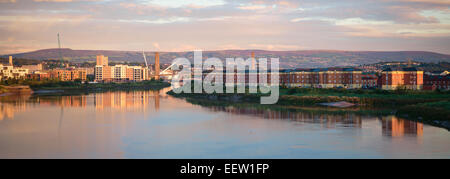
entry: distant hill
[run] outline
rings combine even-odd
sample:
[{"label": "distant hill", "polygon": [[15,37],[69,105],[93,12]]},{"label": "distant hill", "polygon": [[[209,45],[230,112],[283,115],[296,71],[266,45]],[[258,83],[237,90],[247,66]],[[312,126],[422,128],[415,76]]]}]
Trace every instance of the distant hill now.
[{"label": "distant hill", "polygon": [[[249,57],[251,52],[254,51],[257,57],[265,57],[267,58],[276,57],[280,58],[280,66],[284,68],[312,68],[321,67],[344,66],[355,66],[363,64],[371,64],[380,62],[403,61],[411,60],[421,62],[429,62],[433,63],[442,62],[450,62],[450,55],[436,53],[423,51],[394,51],[390,52],[384,51],[344,51],[322,50],[286,51],[245,50],[223,50],[219,51],[203,51],[203,58],[212,57],[216,57],[222,59],[233,57]],[[101,54],[109,57],[110,61],[123,62],[144,62],[142,52],[132,51],[119,51],[97,50],[75,50],[67,49],[60,49],[64,60],[69,60],[73,62],[78,62],[95,61],[97,55]],[[31,52],[15,54],[10,54],[15,58],[41,60],[59,59],[59,53],[58,49],[45,49]],[[171,63],[174,58],[181,57],[185,57],[192,61],[194,52],[160,52],[161,63]],[[154,63],[154,52],[145,52],[150,63]],[[2,55],[3,59],[9,55]]]}]

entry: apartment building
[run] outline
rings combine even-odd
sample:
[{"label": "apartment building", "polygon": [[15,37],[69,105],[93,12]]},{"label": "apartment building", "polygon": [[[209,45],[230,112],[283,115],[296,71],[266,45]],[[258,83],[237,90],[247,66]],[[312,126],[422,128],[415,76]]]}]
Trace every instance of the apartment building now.
[{"label": "apartment building", "polygon": [[378,79],[379,81],[379,77],[374,73],[363,73],[362,76],[362,80],[361,78],[362,82],[362,88],[377,88],[379,86]]},{"label": "apartment building", "polygon": [[13,59],[11,55],[9,58],[9,64],[7,65],[0,64],[0,79],[7,79],[12,78],[16,79],[21,78],[26,78],[26,76],[29,72],[29,70],[27,69],[14,67],[13,64]]},{"label": "apartment building", "polygon": [[325,88],[362,88],[362,71],[357,69],[351,68],[329,68],[327,69],[306,69],[284,70],[280,70],[280,84],[289,87],[302,87]]},{"label": "apartment building", "polygon": [[424,90],[435,90],[437,89],[442,90],[450,90],[450,75],[445,75],[445,73],[442,73],[442,75],[424,75]]},{"label": "apartment building", "polygon": [[35,65],[22,65],[22,67],[20,68],[27,69],[28,69],[29,72],[32,73],[39,71],[43,71],[43,67],[42,64],[39,64]]},{"label": "apartment building", "polygon": [[382,78],[381,76],[382,84],[382,89],[387,90],[394,90],[400,88],[402,88],[414,90],[419,90],[423,89],[424,81],[424,72],[419,70],[415,68],[399,68],[395,69],[389,68],[391,69],[384,70],[382,73]]},{"label": "apartment building", "polygon": [[51,78],[49,73],[45,72],[36,71],[36,72],[31,73],[27,74],[27,79],[38,80],[38,81],[46,79],[50,79]]},{"label": "apartment building", "polygon": [[118,82],[135,81],[139,81],[148,80],[149,78],[149,73],[148,69],[140,66],[117,65],[113,66],[109,66],[107,60],[108,62],[108,57],[107,57],[100,55],[98,56],[97,57],[97,64],[95,67],[94,73],[95,77],[95,81],[100,82]]},{"label": "apartment building", "polygon": [[[47,71],[48,75],[49,78],[54,79],[58,79],[62,81],[73,81],[77,80],[86,81],[86,77],[87,75],[86,70],[82,69],[53,69],[55,70],[51,70]],[[42,74],[41,76],[43,76]]]}]

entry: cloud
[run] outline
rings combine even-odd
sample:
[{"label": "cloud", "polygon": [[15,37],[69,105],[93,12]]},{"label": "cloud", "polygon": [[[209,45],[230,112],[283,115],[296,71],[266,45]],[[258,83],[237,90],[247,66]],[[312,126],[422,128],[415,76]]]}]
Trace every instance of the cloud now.
[{"label": "cloud", "polygon": [[75,2],[90,1],[102,1],[100,0],[32,0],[35,2]]},{"label": "cloud", "polygon": [[298,50],[305,49],[305,47],[296,45],[277,44],[276,44],[250,44],[249,47],[258,49],[267,50],[284,51],[293,51]]},{"label": "cloud", "polygon": [[154,46],[155,50],[159,50],[157,51],[161,50],[159,43],[155,42],[154,44],[153,42],[153,48]]},{"label": "cloud", "polygon": [[265,9],[268,7],[264,5],[241,5],[243,6],[239,6],[238,8],[244,10],[260,10]]},{"label": "cloud", "polygon": [[369,20],[360,18],[350,18],[340,19],[324,17],[309,17],[305,18],[296,18],[291,20],[291,22],[311,21],[322,21],[331,23],[335,25],[341,25],[339,26],[346,25],[369,25],[394,24],[394,22],[390,21],[389,21]]},{"label": "cloud", "polygon": [[166,24],[178,22],[189,22],[190,20],[189,18],[181,17],[173,17],[169,18],[162,18],[150,20],[142,19],[122,19],[118,20],[118,22],[133,23],[138,23],[155,24]]},{"label": "cloud", "polygon": [[422,3],[433,4],[446,5],[450,5],[450,0],[386,0],[384,1],[400,2],[407,2]]},{"label": "cloud", "polygon": [[227,3],[223,0],[151,0],[146,3],[148,4],[155,5],[163,7],[172,8],[190,7],[193,8],[202,8],[214,6],[219,6],[224,5]]},{"label": "cloud", "polygon": [[326,49],[361,50],[382,49],[402,49],[429,50],[450,53],[450,42],[443,41],[450,38],[450,0],[343,0],[337,1],[323,0],[158,0],[8,0],[0,0],[0,45],[0,53],[32,49],[55,47],[55,33],[63,34],[65,47],[89,49],[141,50],[146,47],[158,48],[163,51],[184,51],[200,48],[208,50],[219,49],[238,49],[259,48],[269,50]]}]

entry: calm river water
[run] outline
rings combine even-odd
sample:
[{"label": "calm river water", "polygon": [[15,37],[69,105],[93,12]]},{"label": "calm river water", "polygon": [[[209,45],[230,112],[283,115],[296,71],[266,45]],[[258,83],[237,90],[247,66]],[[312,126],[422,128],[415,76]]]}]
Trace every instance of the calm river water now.
[{"label": "calm river water", "polygon": [[155,91],[111,92],[84,95],[66,96],[26,95],[0,97],[0,158],[450,158],[450,132],[445,129],[435,127],[390,116],[361,116],[353,113],[333,114],[294,112],[281,112],[268,109],[239,107],[199,106],[166,95],[166,90]]}]

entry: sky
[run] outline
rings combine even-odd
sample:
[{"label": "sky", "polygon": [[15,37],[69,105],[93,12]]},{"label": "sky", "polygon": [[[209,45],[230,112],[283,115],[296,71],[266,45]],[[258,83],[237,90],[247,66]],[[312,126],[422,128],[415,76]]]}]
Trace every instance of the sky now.
[{"label": "sky", "polygon": [[386,51],[411,50],[429,51],[450,54],[450,0],[0,0],[0,54],[20,53],[41,49],[58,48],[57,33],[61,34],[62,48],[86,50],[179,51],[236,49],[287,50],[352,50]]}]

